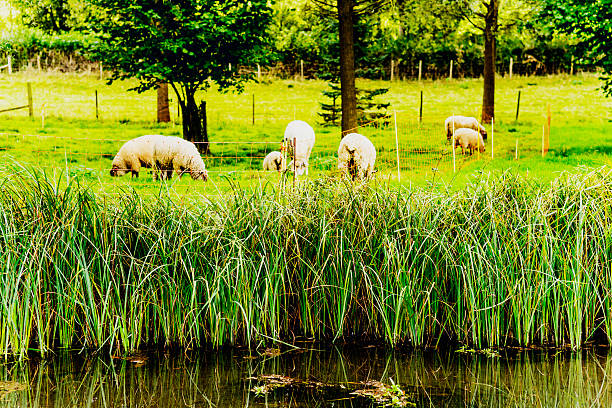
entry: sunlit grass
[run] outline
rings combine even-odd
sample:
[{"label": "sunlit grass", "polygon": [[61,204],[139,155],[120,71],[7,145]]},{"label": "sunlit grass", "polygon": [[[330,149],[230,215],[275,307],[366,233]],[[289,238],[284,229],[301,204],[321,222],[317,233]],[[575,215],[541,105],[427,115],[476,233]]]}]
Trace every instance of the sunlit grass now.
[{"label": "sunlit grass", "polygon": [[[491,160],[491,138],[487,141],[485,154],[466,161],[458,159],[457,174],[453,173],[449,147],[445,143],[443,121],[450,114],[479,115],[482,96],[482,79],[424,81],[378,81],[360,80],[358,85],[364,88],[390,87],[390,91],[384,99],[392,103],[389,113],[397,112],[402,181],[423,185],[439,179],[458,186],[465,185],[467,176],[477,170],[508,170],[538,180],[552,181],[560,172],[582,166],[609,165],[612,151],[612,100],[604,98],[597,89],[600,83],[595,74],[572,76],[497,78],[496,94],[495,159]],[[127,91],[135,82],[121,82],[108,86],[94,74],[31,73],[0,75],[0,108],[25,104],[25,82],[33,82],[35,119],[27,118],[27,110],[0,114],[0,157],[49,168],[63,169],[88,179],[96,178],[103,187],[109,184],[141,185],[128,179],[114,180],[107,174],[112,158],[124,141],[145,134],[180,135],[182,131],[174,100],[171,110],[177,124],[160,125],[155,123],[155,92],[136,93]],[[230,189],[223,176],[240,181],[242,185],[257,185],[259,178],[248,174],[259,169],[266,153],[279,149],[285,125],[297,117],[315,125],[317,139],[312,158],[313,176],[318,177],[337,167],[335,160],[339,139],[339,129],[319,126],[319,104],[325,81],[270,80],[261,83],[248,85],[244,94],[224,94],[213,90],[199,96],[207,100],[208,118],[212,155],[205,160],[212,177],[223,192]],[[382,128],[369,127],[358,129],[375,143],[378,153],[378,179],[397,179],[396,147],[394,127]],[[541,137],[548,103],[551,107],[552,119],[550,151],[546,157],[541,157]],[[421,127],[417,125],[419,93],[422,89],[424,93],[424,119]],[[515,122],[516,100],[519,89],[522,93],[519,121]],[[100,120],[95,119],[95,90],[99,93]],[[255,124],[252,123],[252,98],[255,94]],[[44,130],[41,119],[43,108],[46,116]],[[518,160],[514,159],[518,139]],[[429,149],[429,154],[416,149]],[[21,143],[12,140],[21,137]]]},{"label": "sunlit grass", "polygon": [[455,192],[415,187],[356,188],[334,179],[321,179],[280,190],[272,184],[251,191],[237,189],[222,200],[211,201],[197,194],[182,202],[163,191],[143,197],[126,189],[122,195],[98,196],[74,178],[46,176],[27,168],[13,167],[13,176],[2,178],[0,201],[0,353],[23,357],[32,349],[45,354],[57,347],[80,347],[131,352],[147,345],[173,345],[189,348],[207,345],[260,344],[276,340],[290,341],[295,334],[327,340],[361,337],[384,340],[388,344],[436,345],[442,338],[479,347],[542,344],[579,347],[587,340],[611,338],[612,324],[609,314],[612,290],[612,175],[605,168],[564,175],[550,184],[533,182],[509,173],[474,176],[466,188]]}]

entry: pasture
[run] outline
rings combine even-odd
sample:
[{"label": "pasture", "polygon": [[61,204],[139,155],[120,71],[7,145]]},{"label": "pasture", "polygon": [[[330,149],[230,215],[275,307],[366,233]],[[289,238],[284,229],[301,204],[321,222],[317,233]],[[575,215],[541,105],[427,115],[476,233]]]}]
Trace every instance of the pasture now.
[{"label": "pasture", "polygon": [[[366,126],[357,130],[371,138],[377,148],[377,181],[397,185],[397,156],[400,160],[401,183],[427,184],[440,181],[459,189],[475,171],[509,170],[539,181],[550,181],[563,171],[582,166],[611,165],[612,102],[603,97],[597,89],[599,82],[594,74],[570,76],[497,78],[494,158],[491,160],[491,137],[486,141],[486,153],[466,158],[457,153],[454,173],[450,146],[446,143],[443,127],[444,118],[453,114],[479,116],[483,80],[473,79],[429,81],[358,81],[357,87],[367,89],[389,87],[389,93],[380,99],[391,103],[389,120],[386,126]],[[108,173],[111,160],[124,141],[143,134],[180,135],[182,131],[175,101],[171,102],[172,124],[156,124],[156,92],[135,93],[127,91],[135,83],[121,82],[109,86],[93,74],[27,73],[0,76],[0,109],[25,104],[27,82],[32,83],[34,98],[34,118],[29,118],[26,110],[0,114],[0,147],[4,165],[10,165],[14,161],[44,169],[49,172],[73,175],[105,192],[112,191],[117,187],[132,186],[141,191],[156,191],[159,187],[146,172],[138,179],[112,178]],[[207,101],[208,125],[212,154],[205,159],[212,180],[205,186],[187,179],[170,183],[171,190],[182,192],[195,190],[207,194],[227,191],[230,181],[245,186],[253,186],[268,181],[276,183],[279,175],[260,173],[261,161],[267,152],[279,149],[285,125],[294,118],[305,120],[315,127],[317,140],[311,159],[311,178],[333,173],[336,166],[336,153],[340,133],[338,127],[321,127],[318,112],[326,82],[314,80],[299,81],[267,79],[258,84],[250,84],[242,94],[221,93],[213,89],[199,96]],[[541,157],[542,133],[548,103],[552,117],[549,153]],[[418,122],[420,90],[424,96],[422,124]],[[399,153],[396,148],[393,111],[397,113]],[[515,122],[517,95],[521,90],[520,118]],[[99,94],[99,119],[95,119],[95,90]],[[518,159],[514,158],[518,140]],[[253,97],[255,112],[253,124]]]}]

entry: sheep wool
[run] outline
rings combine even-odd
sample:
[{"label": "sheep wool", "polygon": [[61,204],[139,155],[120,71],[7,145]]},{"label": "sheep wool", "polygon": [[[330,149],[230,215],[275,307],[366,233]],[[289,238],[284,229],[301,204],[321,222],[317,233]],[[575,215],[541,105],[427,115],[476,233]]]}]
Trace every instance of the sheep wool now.
[{"label": "sheep wool", "polygon": [[483,140],[481,134],[474,130],[465,128],[460,128],[455,131],[455,148],[461,145],[462,151],[464,155],[467,149],[472,155],[475,150],[479,150],[481,153],[485,153],[485,148]]},{"label": "sheep wool", "polygon": [[[289,123],[285,129],[284,140],[289,147],[289,153],[294,155],[295,164],[293,160],[287,165],[288,169],[292,171],[295,169],[296,175],[308,175],[309,159],[313,147],[315,143],[315,134],[313,128],[306,122],[300,120],[296,120]],[[295,141],[295,146],[293,145]]]},{"label": "sheep wool", "polygon": [[178,137],[170,136],[164,138],[161,142],[155,145],[153,156],[154,166],[161,174],[161,179],[168,179],[172,178],[173,171],[176,171],[180,177],[185,173],[190,173],[192,179],[197,180],[207,181],[208,175],[205,165],[196,147],[193,143]]},{"label": "sheep wool", "polygon": [[373,172],[376,158],[376,149],[370,140],[366,137],[357,133],[350,133],[342,138],[338,150],[338,169],[344,171],[353,180],[366,180],[370,178]]},{"label": "sheep wool", "polygon": [[445,131],[446,129],[447,140],[451,140],[454,129],[455,133],[459,129],[463,128],[472,129],[480,133],[483,139],[487,141],[487,132],[485,128],[480,124],[476,118],[456,115],[448,117],[445,121]]},{"label": "sheep wool", "polygon": [[153,167],[153,155],[154,149],[157,144],[161,143],[165,136],[159,135],[144,135],[128,141],[124,143],[112,161],[112,167],[110,171],[110,176],[122,176],[131,171],[132,177],[138,177],[141,167],[148,168]]},{"label": "sheep wool", "polygon": [[263,170],[268,171],[274,171],[281,172],[284,168],[284,158],[280,151],[273,151],[266,156],[263,161]]}]

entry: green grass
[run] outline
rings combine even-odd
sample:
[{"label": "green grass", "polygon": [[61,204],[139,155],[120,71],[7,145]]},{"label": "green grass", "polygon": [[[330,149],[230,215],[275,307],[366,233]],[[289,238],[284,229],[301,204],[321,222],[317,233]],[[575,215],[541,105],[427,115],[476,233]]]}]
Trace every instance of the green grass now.
[{"label": "green grass", "polygon": [[132,352],[146,345],[173,345],[186,348],[290,341],[295,334],[330,341],[357,337],[382,340],[388,344],[435,345],[445,339],[482,348],[513,345],[549,344],[577,348],[589,340],[610,341],[612,333],[612,173],[604,168],[578,174],[566,174],[551,183],[538,183],[510,173],[473,177],[465,189],[453,192],[419,187],[360,189],[333,179],[319,179],[282,191],[270,185],[250,191],[237,189],[224,200],[209,201],[197,194],[186,204],[163,193],[146,199],[128,190],[121,196],[102,196],[79,184],[79,178],[48,177],[27,168],[14,167],[9,177],[2,177],[0,201],[0,352],[22,358],[34,349],[44,354],[61,346]]},{"label": "green grass", "polygon": [[[594,75],[498,78],[496,98],[495,159],[490,159],[490,138],[487,144],[487,152],[480,158],[457,158],[458,173],[454,175],[449,147],[444,145],[443,120],[452,113],[478,116],[482,95],[482,79],[427,81],[358,81],[358,86],[366,88],[391,87],[387,99],[397,113],[402,181],[420,184],[434,180],[443,180],[456,186],[463,186],[471,173],[480,170],[510,170],[540,180],[552,180],[562,171],[581,166],[610,165],[612,102],[598,91],[599,82]],[[26,103],[26,82],[31,82],[34,90],[35,119],[28,119],[27,110],[0,114],[0,154],[19,162],[30,163],[49,169],[61,169],[98,183],[103,191],[113,191],[122,186],[131,185],[143,192],[154,192],[158,187],[147,174],[143,180],[113,179],[108,175],[111,160],[123,141],[146,133],[181,134],[181,125],[159,125],[155,123],[155,92],[139,94],[126,91],[134,83],[119,83],[109,86],[92,75],[47,73],[41,74],[20,73],[12,76],[0,75],[0,109]],[[263,157],[268,151],[277,150],[286,124],[295,118],[305,120],[315,125],[317,141],[312,158],[312,176],[326,175],[336,167],[335,157],[339,138],[338,128],[324,128],[317,125],[321,92],[327,85],[321,81],[274,81],[248,85],[244,95],[223,94],[213,90],[201,96],[207,100],[209,128],[213,154],[205,159],[213,181],[207,187],[183,181],[173,185],[176,191],[227,192],[230,188],[226,178],[251,186],[276,177],[258,172]],[[397,179],[394,128],[390,126],[384,129],[368,127],[358,130],[372,139],[378,150],[378,181],[392,182]],[[549,154],[544,158],[540,156],[542,127],[548,102],[551,106],[552,126]],[[424,91],[424,120],[421,128],[417,124],[419,91]],[[514,121],[517,91],[522,90],[520,120]],[[100,120],[95,119],[94,90],[99,90]],[[256,118],[253,126],[251,104],[253,93],[256,101]],[[519,139],[519,160],[514,160],[515,140]],[[44,104],[45,128],[41,128],[41,112]],[[173,101],[171,110],[176,117],[176,105]]]}]

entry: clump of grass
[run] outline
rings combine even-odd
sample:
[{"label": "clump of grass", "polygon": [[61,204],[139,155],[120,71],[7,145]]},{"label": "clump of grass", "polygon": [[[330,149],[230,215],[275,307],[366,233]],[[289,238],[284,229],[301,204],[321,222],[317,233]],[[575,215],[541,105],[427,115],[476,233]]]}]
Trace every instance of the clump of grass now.
[{"label": "clump of grass", "polygon": [[257,345],[276,340],[289,341],[296,334],[327,340],[361,337],[381,339],[390,344],[434,345],[444,338],[478,348],[539,344],[579,347],[587,340],[612,338],[612,174],[604,169],[562,176],[551,184],[539,185],[510,174],[476,176],[465,189],[456,192],[411,188],[356,188],[338,181],[322,179],[282,192],[268,187],[253,191],[236,190],[221,201],[197,200],[182,205],[162,194],[144,199],[132,191],[116,197],[98,196],[73,178],[47,176],[35,171],[15,168],[15,175],[1,179],[0,215],[0,353],[23,358],[32,349],[44,354],[58,347],[79,347],[132,353],[145,345],[176,346],[187,348],[241,344]]}]

